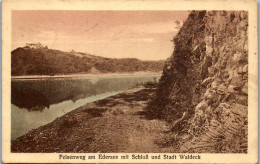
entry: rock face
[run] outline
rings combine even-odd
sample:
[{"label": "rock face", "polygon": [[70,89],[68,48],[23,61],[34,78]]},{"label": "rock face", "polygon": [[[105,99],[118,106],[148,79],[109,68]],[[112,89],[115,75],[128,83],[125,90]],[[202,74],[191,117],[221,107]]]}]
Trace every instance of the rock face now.
[{"label": "rock face", "polygon": [[248,13],[244,11],[226,12],[228,11],[192,11],[189,15],[183,26],[173,40],[175,47],[173,54],[167,61],[165,65],[157,94],[155,98],[150,105],[149,112],[151,116],[165,119],[173,125],[172,131],[178,135],[174,138],[174,143],[180,152],[194,152],[243,153],[247,152],[247,135],[248,87],[248,40],[247,36],[248,24]]}]

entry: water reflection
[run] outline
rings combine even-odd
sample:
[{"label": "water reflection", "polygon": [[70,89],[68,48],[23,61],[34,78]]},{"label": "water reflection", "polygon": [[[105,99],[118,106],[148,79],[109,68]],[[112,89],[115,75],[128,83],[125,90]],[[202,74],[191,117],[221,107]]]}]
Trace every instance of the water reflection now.
[{"label": "water reflection", "polygon": [[59,103],[60,102],[68,100],[75,102],[80,99],[94,95],[97,95],[106,92],[110,92],[124,90],[133,87],[138,83],[144,82],[152,80],[148,75],[147,77],[135,77],[107,78],[101,78],[79,79],[59,79],[37,80],[18,80],[12,81],[11,90],[11,103],[15,105],[20,108],[24,108],[30,111],[41,111],[49,107],[50,105]]},{"label": "water reflection", "polygon": [[86,78],[76,79],[78,78],[70,79],[57,79],[35,80],[12,80],[11,87],[11,136],[12,140],[20,136],[25,134],[32,129],[48,123],[61,116],[87,103],[102,99],[119,93],[131,88],[135,88],[139,84],[145,83],[150,81],[154,81],[154,77],[160,78],[157,76],[151,75],[153,76],[127,77],[118,77]]}]

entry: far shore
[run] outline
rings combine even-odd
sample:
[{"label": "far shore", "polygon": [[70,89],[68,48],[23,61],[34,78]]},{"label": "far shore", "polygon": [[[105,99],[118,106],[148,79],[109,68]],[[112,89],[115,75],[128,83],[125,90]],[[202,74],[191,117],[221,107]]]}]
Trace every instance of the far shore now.
[{"label": "far shore", "polygon": [[52,75],[54,76],[48,75],[29,75],[15,76],[11,76],[12,79],[39,79],[56,78],[80,78],[103,77],[107,77],[128,76],[133,76],[150,75],[158,75],[158,76],[162,74],[162,72],[135,72],[131,73],[106,73],[88,74],[77,74],[59,75]]}]

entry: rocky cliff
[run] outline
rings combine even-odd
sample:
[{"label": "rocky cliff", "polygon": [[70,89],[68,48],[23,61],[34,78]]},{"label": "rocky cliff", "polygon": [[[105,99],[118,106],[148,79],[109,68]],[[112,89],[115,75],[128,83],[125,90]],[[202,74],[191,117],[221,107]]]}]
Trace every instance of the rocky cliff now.
[{"label": "rocky cliff", "polygon": [[213,152],[222,153],[247,153],[247,134],[248,86],[248,40],[247,36],[248,24],[248,13],[244,11],[192,11],[178,33],[173,39],[175,47],[173,53],[166,63],[164,67],[163,73],[155,99],[151,103],[149,107],[149,114],[153,117],[165,119],[172,125],[172,143],[177,147],[176,151],[183,152],[202,152],[209,153]]}]

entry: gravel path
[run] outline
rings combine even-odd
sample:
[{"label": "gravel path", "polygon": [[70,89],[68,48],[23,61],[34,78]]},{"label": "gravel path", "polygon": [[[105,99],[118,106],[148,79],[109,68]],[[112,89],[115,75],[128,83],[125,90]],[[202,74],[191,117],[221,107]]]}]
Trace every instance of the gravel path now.
[{"label": "gravel path", "polygon": [[167,152],[173,152],[172,148],[168,147],[163,147],[161,144],[167,136],[170,129],[164,121],[158,120],[150,120],[145,117],[145,109],[149,100],[151,99],[156,89],[150,88],[144,89],[136,89],[101,100],[94,103],[85,105],[61,117],[46,125],[33,130],[12,142],[11,151],[16,152],[90,152],[94,153],[99,152],[107,153],[126,152],[144,153]]}]

